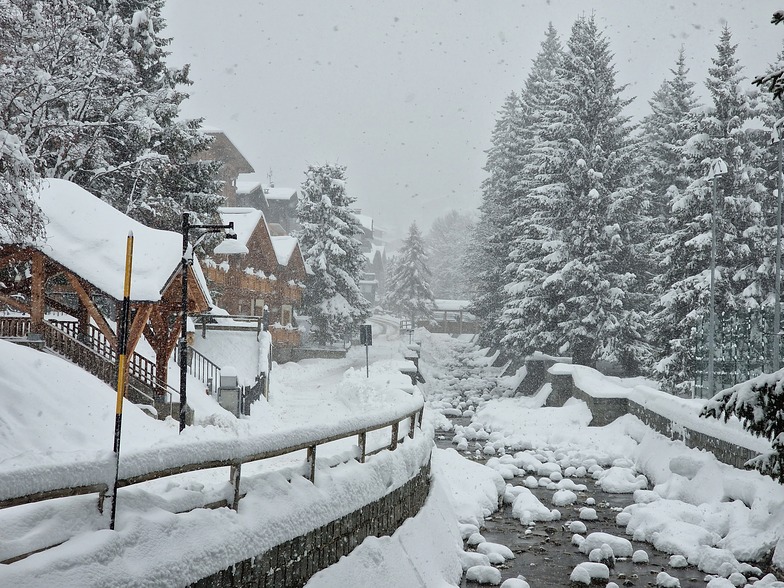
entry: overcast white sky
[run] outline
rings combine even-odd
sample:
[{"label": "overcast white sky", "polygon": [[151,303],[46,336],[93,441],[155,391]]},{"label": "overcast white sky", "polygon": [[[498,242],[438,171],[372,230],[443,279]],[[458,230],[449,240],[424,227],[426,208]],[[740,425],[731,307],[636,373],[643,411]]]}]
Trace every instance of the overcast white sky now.
[{"label": "overcast white sky", "polygon": [[566,43],[574,18],[594,12],[615,53],[619,84],[628,84],[627,97],[637,96],[629,114],[645,115],[648,100],[674,64],[681,43],[686,48],[692,79],[702,85],[723,24],[728,23],[748,78],[762,72],[782,47],[784,28],[769,24],[772,11],[784,7],[784,0],[669,0],[528,0],[524,2],[467,0],[277,0],[168,0],[164,15],[168,25],[165,34],[173,37],[171,64],[191,63],[191,98],[182,109],[185,116],[204,116],[207,125],[224,129],[254,167],[263,182],[271,168],[276,186],[299,186],[308,163],[337,162],[347,166],[348,188],[364,212],[393,233],[402,234],[413,219],[426,231],[433,220],[453,208],[469,212],[479,205],[484,162],[495,117],[509,91],[521,89],[550,20]]}]

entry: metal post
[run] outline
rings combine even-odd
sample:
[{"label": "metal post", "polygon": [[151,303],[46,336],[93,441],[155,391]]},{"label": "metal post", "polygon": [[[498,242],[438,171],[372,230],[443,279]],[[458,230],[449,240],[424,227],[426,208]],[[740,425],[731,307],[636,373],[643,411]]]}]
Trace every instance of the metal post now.
[{"label": "metal post", "polygon": [[781,296],[781,236],[782,214],[782,143],[781,138],[778,134],[778,128],[776,127],[776,135],[778,139],[777,160],[778,160],[777,179],[777,221],[776,228],[777,232],[776,247],[775,295],[774,312],[773,339],[774,343],[773,356],[773,367],[774,371],[780,370],[780,342],[781,320],[781,310],[780,306]]},{"label": "metal post", "polygon": [[190,228],[189,217],[189,213],[182,213],[182,265],[181,269],[182,273],[181,302],[181,335],[179,343],[180,377],[180,386],[179,429],[180,433],[184,430],[186,417],[187,389],[187,367],[186,363],[187,353],[187,302],[188,294],[187,290],[188,286],[187,275],[188,261],[187,256],[189,232]]},{"label": "metal post", "polygon": [[[181,336],[179,342],[180,376],[180,393],[179,432],[183,431],[185,427],[187,404],[187,361],[188,351],[187,336],[188,294],[187,269],[193,262],[193,251],[200,241],[209,234],[228,230],[232,232],[224,235],[224,239],[237,239],[233,222],[223,225],[210,225],[190,224],[190,215],[187,211],[182,216],[182,269],[181,304]],[[196,240],[192,248],[189,244],[189,232],[194,229],[206,231]]]},{"label": "metal post", "polygon": [[712,397],[714,388],[714,367],[715,345],[715,287],[716,243],[716,206],[717,176],[714,175],[712,181],[712,206],[711,229],[712,238],[711,243],[710,283],[709,322],[708,345],[708,397]]},{"label": "metal post", "polygon": [[714,370],[715,348],[715,328],[716,324],[715,309],[715,275],[717,240],[716,231],[717,201],[717,187],[718,177],[727,173],[727,167],[725,162],[720,157],[712,161],[708,177],[712,182],[712,204],[711,227],[712,238],[711,243],[710,284],[710,311],[709,330],[708,353],[708,397],[714,396]]}]

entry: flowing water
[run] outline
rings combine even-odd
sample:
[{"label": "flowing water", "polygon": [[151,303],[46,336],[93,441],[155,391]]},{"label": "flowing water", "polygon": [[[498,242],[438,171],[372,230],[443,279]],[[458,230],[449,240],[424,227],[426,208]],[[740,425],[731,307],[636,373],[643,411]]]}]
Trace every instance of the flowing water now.
[{"label": "flowing water", "polygon": [[[562,514],[561,521],[539,522],[529,528],[512,515],[512,506],[505,504],[495,513],[485,520],[485,526],[480,531],[486,541],[507,545],[516,557],[497,567],[501,570],[503,580],[523,575],[532,588],[562,588],[570,586],[569,576],[577,564],[589,560],[571,541],[573,533],[564,526],[569,520],[579,520],[578,509],[585,505],[587,499],[593,498],[598,520],[585,522],[589,532],[604,532],[631,540],[615,522],[617,513],[633,502],[632,494],[612,494],[604,492],[591,478],[572,478],[576,483],[587,485],[588,491],[577,492],[578,500],[574,505],[557,508]],[[630,559],[616,559],[615,566],[610,572],[610,580],[620,586],[639,587],[656,586],[657,575],[662,571],[679,580],[681,588],[704,587],[706,574],[694,567],[674,568],[669,566],[670,555],[658,551],[650,544],[632,541],[634,550],[643,550],[648,554],[649,564],[633,564]],[[436,443],[439,448],[454,447],[451,442],[453,432],[438,431]],[[551,507],[552,490],[536,488],[531,490],[543,504]],[[461,586],[467,588],[477,588],[482,585],[464,579]],[[522,486],[522,478],[517,477],[506,482]],[[473,460],[473,455],[467,452],[466,457]],[[463,419],[454,419],[464,425]]]}]

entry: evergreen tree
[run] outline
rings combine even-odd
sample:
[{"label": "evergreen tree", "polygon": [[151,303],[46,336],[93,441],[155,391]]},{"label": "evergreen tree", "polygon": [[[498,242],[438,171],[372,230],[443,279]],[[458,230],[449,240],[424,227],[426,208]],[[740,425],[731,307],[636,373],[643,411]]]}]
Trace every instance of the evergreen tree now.
[{"label": "evergreen tree", "polygon": [[37,176],[29,159],[26,155],[20,139],[4,130],[0,130],[0,243],[21,243],[30,242],[43,235],[42,213],[30,195],[37,184]]},{"label": "evergreen tree", "polygon": [[621,97],[624,88],[615,86],[615,70],[608,44],[592,17],[578,19],[573,26],[562,66],[558,71],[560,89],[554,105],[548,110],[526,169],[536,174],[531,195],[538,208],[535,217],[540,241],[538,245],[546,264],[527,274],[528,279],[509,284],[506,291],[516,290],[528,299],[528,305],[523,307],[540,321],[538,326],[522,332],[523,338],[538,329],[541,339],[561,352],[571,350],[574,362],[591,364],[600,359],[622,363],[631,371],[637,371],[647,355],[648,347],[643,337],[643,308],[645,303],[638,271],[645,218],[639,212],[648,207],[637,171],[641,166],[638,145],[629,138],[632,128],[622,112],[629,102]]},{"label": "evergreen tree", "polygon": [[647,184],[652,196],[652,215],[660,220],[667,217],[669,200],[668,191],[673,186],[678,190],[682,190],[691,183],[695,172],[691,163],[683,154],[683,149],[687,142],[694,134],[692,111],[699,106],[694,91],[694,83],[687,78],[689,72],[685,64],[685,51],[681,47],[674,69],[670,70],[673,78],[664,81],[649,102],[651,113],[643,119],[644,143],[646,162]]},{"label": "evergreen tree", "polygon": [[736,45],[732,44],[730,30],[724,27],[706,84],[712,100],[710,106],[694,114],[695,135],[688,140],[682,151],[695,169],[701,167],[702,174],[694,179],[682,192],[673,192],[670,204],[671,216],[666,237],[662,244],[661,274],[656,278],[661,296],[654,306],[654,332],[664,354],[656,367],[657,372],[678,390],[687,394],[693,392],[695,335],[701,317],[707,322],[709,294],[713,181],[706,178],[709,163],[720,156],[728,166],[728,173],[717,180],[718,195],[716,208],[717,260],[715,283],[717,314],[736,312],[738,308],[760,305],[760,291],[754,285],[760,263],[753,253],[760,224],[760,203],[765,197],[766,171],[761,167],[765,134],[749,128],[746,123],[756,115],[756,100],[742,89],[742,69],[735,57]]},{"label": "evergreen tree", "polygon": [[705,406],[700,415],[701,417],[723,418],[725,422],[732,416],[737,417],[745,430],[756,436],[766,439],[771,442],[771,449],[750,460],[748,465],[784,485],[784,409],[784,389],[782,385],[784,378],[784,372],[779,371],[772,374],[765,374],[717,393]]},{"label": "evergreen tree", "polygon": [[207,149],[213,139],[200,131],[202,120],[179,120],[180,105],[189,96],[181,88],[192,83],[188,76],[188,67],[181,69],[167,66],[166,60],[171,39],[160,35],[165,28],[165,20],[160,16],[165,0],[89,0],[95,9],[121,22],[122,26],[114,29],[114,42],[121,47],[133,66],[144,101],[144,124],[134,124],[111,136],[121,160],[137,164],[95,175],[88,187],[131,216],[151,226],[178,230],[182,211],[191,211],[199,220],[216,220],[215,211],[222,202],[215,179],[220,163],[194,159],[194,155]]},{"label": "evergreen tree", "polygon": [[473,246],[471,237],[474,227],[471,217],[453,210],[434,221],[426,239],[426,243],[429,254],[431,273],[431,286],[435,297],[445,299],[466,299],[469,295],[469,277],[463,269],[462,262],[466,255],[469,248]]},{"label": "evergreen tree", "polygon": [[409,228],[408,234],[399,253],[396,255],[392,273],[389,277],[385,300],[385,304],[394,311],[410,320],[413,327],[422,319],[429,319],[432,314],[432,308],[434,297],[429,283],[431,274],[427,264],[428,257],[425,250],[425,243],[415,221]]},{"label": "evergreen tree", "polygon": [[[744,429],[755,435],[770,440],[773,449],[750,460],[749,465],[784,484],[784,398],[782,383],[784,379],[784,371],[780,370],[772,374],[766,374],[717,393],[706,405],[701,413],[702,417],[724,418],[725,422],[731,416],[738,417]],[[768,104],[764,111],[763,118],[771,128],[784,121],[784,108],[780,102],[784,88],[784,53],[780,53],[776,62],[769,70],[768,74],[756,78],[754,83],[758,85],[767,85],[774,98],[779,100],[774,104]],[[774,15],[772,23],[777,24],[784,21],[784,11],[777,11]],[[768,260],[759,271],[764,275],[770,275],[770,263]],[[775,234],[781,227],[775,226],[772,246],[775,247]],[[780,180],[777,168],[774,175],[776,185]],[[777,138],[782,139],[780,130]]]},{"label": "evergreen tree", "polygon": [[326,164],[308,166],[306,178],[301,187],[298,205],[298,217],[302,227],[297,236],[306,262],[312,271],[304,296],[303,307],[310,316],[316,340],[321,343],[332,343],[349,338],[370,314],[370,304],[361,294],[359,285],[366,259],[361,250],[361,242],[358,237],[362,234],[362,227],[350,207],[354,200],[345,191],[345,166]]},{"label": "evergreen tree", "polygon": [[508,256],[510,244],[506,231],[512,216],[510,205],[514,197],[516,179],[520,171],[521,161],[519,153],[522,109],[518,95],[512,91],[507,97],[493,130],[485,168],[488,175],[482,186],[482,202],[480,206],[480,219],[473,237],[475,246],[466,262],[468,269],[476,279],[470,310],[478,318],[481,328],[479,340],[483,345],[497,345],[503,334],[502,315],[505,295],[502,278]]},{"label": "evergreen tree", "polygon": [[554,26],[550,24],[521,94],[524,114],[519,139],[519,156],[522,164],[520,173],[515,178],[515,197],[510,204],[512,213],[509,223],[502,228],[505,238],[511,241],[503,277],[505,298],[503,319],[504,331],[503,344],[519,356],[537,350],[555,354],[562,343],[557,335],[560,306],[559,292],[545,291],[545,278],[562,264],[563,260],[560,255],[563,250],[558,234],[551,222],[551,207],[546,195],[550,186],[558,180],[554,174],[559,170],[558,153],[554,143],[547,143],[553,136],[552,124],[559,116],[561,89],[559,74],[563,64],[563,49]]},{"label": "evergreen tree", "polygon": [[[778,135],[784,138],[784,103],[774,98],[772,93],[763,93],[759,98],[756,111],[766,130],[771,131],[767,137],[760,133],[756,138],[756,142],[761,152],[759,158],[768,161],[767,165],[761,163],[768,171],[765,183],[766,190],[761,194],[760,213],[757,217],[760,226],[748,232],[752,258],[758,266],[751,284],[747,287],[746,296],[756,300],[772,314],[772,308],[775,302],[776,261],[775,256],[776,248],[778,205],[778,163],[777,158],[770,155],[778,150],[778,143],[772,146],[765,144],[765,139],[769,138],[772,144]],[[769,72],[774,72],[784,67],[784,49],[778,54],[774,63],[769,66]],[[777,128],[776,134],[772,131]]]},{"label": "evergreen tree", "polygon": [[206,148],[208,140],[198,129],[200,123],[175,121],[181,101],[187,96],[176,89],[187,80],[186,72],[165,68],[163,48],[168,40],[158,38],[160,0],[128,2],[0,0],[0,53],[4,78],[0,90],[0,123],[6,131],[18,138],[37,175],[69,179],[100,195],[125,212],[155,226],[175,228],[182,209],[212,212],[217,204],[211,164],[190,163],[191,154]]}]

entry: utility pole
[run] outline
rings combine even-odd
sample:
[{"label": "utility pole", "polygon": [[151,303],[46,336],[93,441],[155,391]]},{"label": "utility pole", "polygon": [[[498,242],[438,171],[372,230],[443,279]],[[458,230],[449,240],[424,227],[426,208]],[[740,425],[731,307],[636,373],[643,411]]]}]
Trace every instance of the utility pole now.
[{"label": "utility pole", "polygon": [[712,180],[712,205],[711,228],[712,239],[711,244],[710,281],[710,306],[708,352],[708,398],[712,397],[714,393],[715,332],[716,323],[715,310],[715,276],[717,240],[716,232],[717,200],[717,186],[718,178],[727,173],[727,167],[725,162],[721,158],[717,158],[712,161],[707,178]]},{"label": "utility pole", "polygon": [[[184,212],[182,216],[182,252],[181,275],[182,282],[181,291],[181,336],[179,342],[180,384],[179,433],[185,429],[187,394],[187,367],[188,345],[187,341],[188,291],[188,266],[193,264],[193,250],[201,240],[211,233],[230,231],[224,235],[224,239],[236,239],[237,235],[233,232],[234,226],[233,222],[223,225],[203,225],[190,223],[190,213]],[[201,230],[206,231],[199,236],[192,247],[189,243],[189,234],[191,230]]]},{"label": "utility pole", "polygon": [[776,255],[775,282],[774,318],[773,333],[773,370],[777,372],[780,368],[780,342],[781,320],[781,239],[782,209],[782,148],[781,125],[784,124],[784,119],[780,119],[774,124],[771,139],[771,143],[777,144],[777,192]]}]

